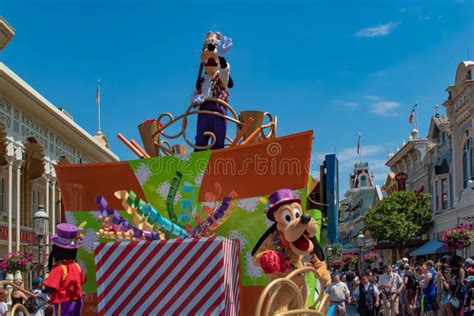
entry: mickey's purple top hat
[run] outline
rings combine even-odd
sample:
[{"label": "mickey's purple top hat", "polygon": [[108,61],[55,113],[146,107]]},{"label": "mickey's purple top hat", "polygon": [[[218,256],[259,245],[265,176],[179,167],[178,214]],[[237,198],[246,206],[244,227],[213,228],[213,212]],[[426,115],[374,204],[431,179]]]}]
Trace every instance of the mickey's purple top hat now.
[{"label": "mickey's purple top hat", "polygon": [[269,202],[270,204],[269,208],[265,210],[266,215],[269,220],[274,221],[274,213],[281,205],[289,203],[296,202],[301,203],[300,199],[293,196],[293,194],[292,190],[288,189],[281,189],[270,194],[269,198]]},{"label": "mickey's purple top hat", "polygon": [[51,237],[51,242],[56,245],[62,248],[69,249],[79,249],[82,245],[82,241],[79,234],[80,234],[81,230],[75,225],[67,223],[60,223],[56,227],[57,234]]}]

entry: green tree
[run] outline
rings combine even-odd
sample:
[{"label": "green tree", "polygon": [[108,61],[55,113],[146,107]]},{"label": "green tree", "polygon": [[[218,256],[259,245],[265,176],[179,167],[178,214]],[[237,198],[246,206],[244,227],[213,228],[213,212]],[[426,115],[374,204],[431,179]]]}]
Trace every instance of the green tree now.
[{"label": "green tree", "polygon": [[388,241],[398,246],[400,253],[404,250],[407,242],[429,231],[433,224],[431,206],[431,196],[427,193],[416,194],[408,191],[396,192],[382,200],[368,211],[366,215],[366,224],[373,238],[378,241]]}]

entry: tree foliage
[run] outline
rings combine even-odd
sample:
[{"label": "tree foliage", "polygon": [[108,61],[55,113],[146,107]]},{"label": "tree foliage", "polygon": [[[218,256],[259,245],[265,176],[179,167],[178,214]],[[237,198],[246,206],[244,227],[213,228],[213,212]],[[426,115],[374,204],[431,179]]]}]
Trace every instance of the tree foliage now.
[{"label": "tree foliage", "polygon": [[400,191],[390,195],[368,210],[366,217],[366,222],[369,230],[374,239],[378,241],[388,241],[397,245],[401,248],[409,241],[429,231],[433,223],[431,207],[431,196],[427,193],[416,194],[408,191]]}]

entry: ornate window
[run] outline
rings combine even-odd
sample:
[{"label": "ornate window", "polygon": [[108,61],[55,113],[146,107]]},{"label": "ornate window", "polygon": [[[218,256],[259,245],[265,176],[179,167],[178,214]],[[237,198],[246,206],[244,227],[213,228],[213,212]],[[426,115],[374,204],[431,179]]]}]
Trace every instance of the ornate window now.
[{"label": "ornate window", "polygon": [[360,187],[366,187],[367,185],[367,179],[365,175],[362,175],[360,178]]},{"label": "ornate window", "polygon": [[441,208],[444,210],[448,208],[448,200],[449,202],[448,195],[448,183],[447,178],[443,178],[442,180],[441,178]]}]

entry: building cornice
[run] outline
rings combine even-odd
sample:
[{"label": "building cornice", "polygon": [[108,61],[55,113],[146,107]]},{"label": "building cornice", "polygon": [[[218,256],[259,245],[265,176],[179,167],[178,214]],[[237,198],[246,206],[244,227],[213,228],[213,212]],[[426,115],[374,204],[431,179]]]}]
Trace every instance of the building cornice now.
[{"label": "building cornice", "polygon": [[[68,140],[74,144],[82,144],[84,149],[90,152],[92,147],[94,152],[91,153],[95,158],[102,157],[110,161],[119,161],[119,157],[109,149],[102,145],[91,135],[69,117],[61,111],[26,82],[4,64],[0,61],[0,78],[2,78],[15,87],[25,96],[32,100],[36,104],[40,106],[38,108],[32,107],[27,109],[31,115],[36,111],[47,117],[47,121],[51,123],[49,127],[54,130],[54,126],[65,126],[65,130],[58,130],[59,133],[65,135]],[[99,159],[103,161],[105,159]]]},{"label": "building cornice", "polygon": [[390,158],[385,164],[389,167],[391,167],[394,165],[401,159],[412,149],[417,149],[416,145],[424,144],[428,144],[429,140],[424,138],[422,139],[417,139],[408,141],[405,145],[404,145],[392,156]]}]

